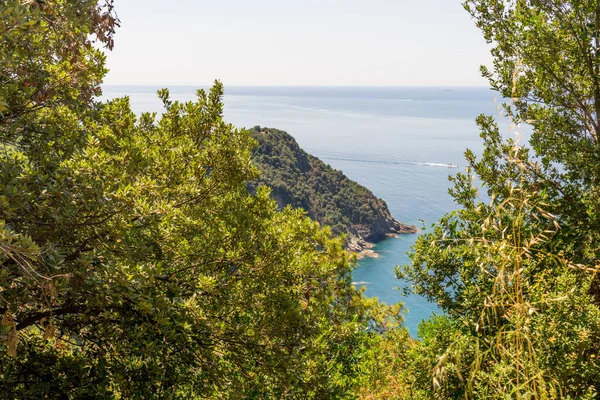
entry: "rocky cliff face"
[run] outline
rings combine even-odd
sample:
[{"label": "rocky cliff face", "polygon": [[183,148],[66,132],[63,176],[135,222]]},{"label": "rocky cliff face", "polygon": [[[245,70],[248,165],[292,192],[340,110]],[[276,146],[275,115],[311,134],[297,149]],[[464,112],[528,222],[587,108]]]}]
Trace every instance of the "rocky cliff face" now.
[{"label": "rocky cliff face", "polygon": [[329,225],[334,234],[347,234],[347,249],[368,255],[372,244],[394,234],[416,233],[417,229],[413,226],[401,223],[392,216],[385,202],[377,197],[365,187],[360,185],[315,157],[308,154],[301,149],[291,135],[277,129],[255,127],[251,134],[259,143],[253,154],[253,161],[262,173],[259,181],[248,184],[251,190],[261,183],[272,188],[271,195],[280,208],[290,205],[303,208],[309,216],[323,225]]}]

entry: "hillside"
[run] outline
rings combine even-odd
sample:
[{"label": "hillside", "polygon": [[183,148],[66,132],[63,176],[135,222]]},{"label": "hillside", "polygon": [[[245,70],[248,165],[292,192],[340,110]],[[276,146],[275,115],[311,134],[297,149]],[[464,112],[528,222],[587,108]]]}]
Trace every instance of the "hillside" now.
[{"label": "hillside", "polygon": [[347,234],[347,246],[351,251],[363,252],[379,241],[392,234],[418,232],[415,227],[401,223],[392,216],[385,202],[363,186],[349,179],[340,171],[334,169],[320,160],[301,149],[293,137],[284,131],[271,128],[262,128],[257,126],[252,129],[252,137],[258,141],[258,146],[253,150],[252,161],[260,169],[261,175],[259,180],[249,185],[251,189],[262,183],[272,188],[271,197],[276,200],[280,208],[290,205],[295,208],[303,208],[311,218],[323,225],[330,226],[334,234]]}]

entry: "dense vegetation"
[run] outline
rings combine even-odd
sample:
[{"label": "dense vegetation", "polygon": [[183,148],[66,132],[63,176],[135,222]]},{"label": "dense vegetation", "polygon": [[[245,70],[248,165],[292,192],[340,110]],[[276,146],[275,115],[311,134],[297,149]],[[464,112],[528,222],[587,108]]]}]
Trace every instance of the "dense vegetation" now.
[{"label": "dense vegetation", "polygon": [[[423,389],[433,398],[466,398],[580,399],[598,397],[600,379],[600,157],[600,1],[519,0],[511,2],[492,0],[469,0],[464,4],[493,48],[493,69],[481,68],[492,87],[507,99],[504,110],[511,124],[529,123],[533,131],[528,145],[519,140],[517,125],[504,135],[492,117],[480,116],[477,120],[485,145],[481,158],[467,150],[468,171],[453,178],[455,186],[451,193],[460,208],[441,219],[428,234],[420,237],[412,255],[412,265],[398,272],[413,281],[415,291],[437,302],[448,316],[431,322],[439,328],[426,332],[421,345],[429,354],[431,371]],[[480,180],[492,201],[482,204],[472,183]]]},{"label": "dense vegetation", "polygon": [[385,309],[366,299],[351,286],[349,257],[339,239],[334,239],[300,211],[287,208],[280,213],[264,187],[251,196],[245,183],[258,177],[249,154],[255,143],[246,131],[236,129],[222,120],[222,87],[217,81],[209,93],[199,90],[197,102],[172,102],[166,89],[159,92],[165,108],[164,115],[133,115],[127,97],[100,104],[93,101],[106,70],[100,45],[111,46],[116,20],[111,3],[98,3],[94,0],[29,2],[0,0],[2,19],[0,82],[0,337],[0,397],[4,399],[77,398],[340,398],[356,389],[368,368],[366,350],[400,308]]},{"label": "dense vegetation", "polygon": [[334,235],[347,234],[349,244],[358,250],[366,242],[375,242],[381,240],[391,233],[415,233],[417,228],[399,223],[391,215],[385,202],[377,197],[365,187],[349,179],[340,171],[334,169],[317,158],[302,150],[292,136],[281,130],[256,126],[252,130],[251,135],[259,143],[253,151],[252,160],[260,172],[260,178],[250,186],[255,189],[261,183],[271,188],[271,195],[277,202],[280,208],[290,205],[295,208],[303,208],[311,218],[324,225],[330,226]]},{"label": "dense vegetation", "polygon": [[[503,106],[512,124],[529,123],[534,131],[528,144],[504,136],[491,116],[478,117],[485,150],[479,158],[467,150],[468,171],[455,177],[451,194],[460,208],[444,217],[416,242],[411,263],[397,272],[411,281],[413,290],[438,303],[445,313],[422,323],[416,342],[398,324],[401,306],[385,307],[353,290],[350,281],[351,266],[341,240],[290,206],[280,211],[264,186],[248,192],[247,182],[268,179],[275,191],[291,190],[290,204],[302,206],[315,200],[309,182],[313,178],[322,201],[347,211],[341,217],[327,205],[317,207],[337,232],[344,231],[335,221],[354,214],[331,191],[355,194],[370,207],[378,200],[364,200],[365,192],[344,181],[343,176],[302,153],[289,136],[274,130],[265,133],[241,131],[222,121],[221,83],[187,103],[172,102],[166,89],[159,92],[165,114],[132,114],[127,97],[104,103],[94,101],[106,70],[101,45],[110,48],[117,22],[111,0],[41,1],[0,0],[0,397],[8,399],[71,398],[282,398],[447,399],[452,398],[597,399],[600,379],[600,74],[600,1],[516,0],[467,0],[465,5],[493,47],[494,68],[482,70],[494,89],[510,100]],[[250,158],[258,140],[260,153],[270,155],[261,179]],[[480,181],[492,201],[482,204],[472,183]],[[306,181],[298,173],[314,170]]]}]

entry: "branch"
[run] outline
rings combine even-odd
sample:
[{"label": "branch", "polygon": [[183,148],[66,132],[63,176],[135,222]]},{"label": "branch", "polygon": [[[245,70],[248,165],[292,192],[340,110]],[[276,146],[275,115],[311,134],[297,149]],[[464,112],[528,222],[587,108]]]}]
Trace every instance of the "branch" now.
[{"label": "branch", "polygon": [[[30,315],[21,320],[16,326],[17,332],[37,323],[44,318],[60,316],[71,314],[77,314],[81,313],[87,309],[87,307],[80,305],[78,306],[69,306],[62,308],[55,309],[42,312],[38,312]],[[103,309],[97,308],[91,309],[96,313],[103,311]]]}]

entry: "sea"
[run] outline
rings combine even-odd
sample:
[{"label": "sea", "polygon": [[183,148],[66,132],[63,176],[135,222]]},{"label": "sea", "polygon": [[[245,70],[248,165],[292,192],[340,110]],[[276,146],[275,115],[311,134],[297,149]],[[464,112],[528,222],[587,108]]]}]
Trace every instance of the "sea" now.
[{"label": "sea", "polygon": [[[483,148],[475,118],[480,114],[495,115],[501,122],[501,129],[508,135],[515,134],[501,114],[500,101],[495,92],[483,87],[226,87],[224,98],[224,118],[238,127],[252,127],[257,125],[285,130],[293,136],[302,148],[369,189],[376,195],[385,200],[393,216],[401,222],[416,225],[420,230],[420,234],[410,234],[384,240],[374,247],[379,257],[361,259],[352,275],[355,286],[364,287],[366,296],[373,296],[388,304],[403,303],[406,309],[405,324],[415,338],[418,334],[418,326],[421,321],[441,312],[436,305],[417,295],[403,295],[403,290],[411,283],[396,279],[395,266],[411,263],[408,255],[418,236],[429,229],[440,217],[458,207],[447,192],[451,184],[447,177],[465,169],[464,151],[468,148],[479,154]],[[103,99],[129,96],[133,112],[163,112],[162,104],[155,93],[161,86],[107,86],[103,86]],[[197,86],[170,86],[171,99],[182,101],[195,100]]]}]

